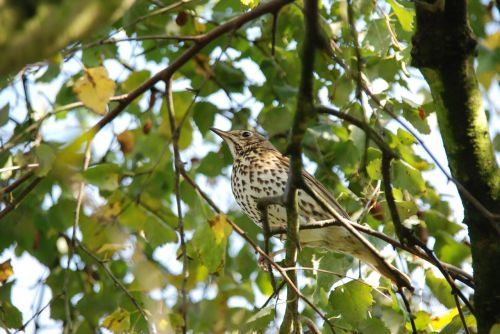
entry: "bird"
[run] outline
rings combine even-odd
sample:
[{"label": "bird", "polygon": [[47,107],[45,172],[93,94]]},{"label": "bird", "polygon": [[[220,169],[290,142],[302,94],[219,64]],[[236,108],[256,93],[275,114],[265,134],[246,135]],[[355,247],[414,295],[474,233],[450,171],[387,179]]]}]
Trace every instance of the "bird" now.
[{"label": "bird", "polygon": [[[231,188],[237,203],[253,222],[262,228],[261,213],[258,207],[259,199],[283,195],[287,184],[289,165],[289,158],[281,153],[263,136],[252,130],[239,130],[225,131],[211,127],[211,131],[221,137],[228,146],[234,161],[231,176]],[[299,232],[300,245],[306,247],[321,248],[354,256],[372,267],[399,287],[405,287],[413,291],[409,277],[384,259],[373,245],[361,235],[363,242],[343,226],[339,225],[315,229],[304,229]],[[300,220],[300,225],[335,218],[303,190],[299,189],[297,194]],[[351,221],[349,215],[336,200],[332,194],[315,178],[303,169],[302,174],[305,183],[328,203],[341,216]],[[279,204],[268,205],[267,215],[270,229],[287,226],[287,216],[285,207]]]}]

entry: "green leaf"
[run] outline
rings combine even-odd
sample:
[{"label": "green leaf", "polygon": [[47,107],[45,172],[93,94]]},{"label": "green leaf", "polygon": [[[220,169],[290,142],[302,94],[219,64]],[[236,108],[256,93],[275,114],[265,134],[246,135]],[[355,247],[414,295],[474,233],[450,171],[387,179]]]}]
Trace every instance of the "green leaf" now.
[{"label": "green leaf", "polygon": [[388,32],[386,24],[385,19],[374,19],[369,21],[368,26],[367,33],[362,43],[365,44],[368,50],[372,51],[379,55],[385,55],[387,51],[391,44],[391,38]]},{"label": "green leaf", "polygon": [[11,105],[7,104],[1,108],[0,111],[0,127],[4,125],[8,122],[9,118],[9,114],[10,106]]},{"label": "green leaf", "polygon": [[336,288],[331,294],[329,299],[331,307],[340,314],[343,319],[354,325],[367,318],[369,307],[373,304],[372,287],[366,284],[356,280],[354,280]]},{"label": "green leaf", "polygon": [[395,187],[403,189],[408,191],[413,194],[419,194],[424,192],[426,188],[425,182],[420,171],[416,169],[410,165],[402,161],[398,160],[393,162],[391,171],[393,183]]},{"label": "green leaf", "polygon": [[112,191],[116,190],[119,186],[119,177],[120,167],[114,164],[108,163],[104,163],[91,167],[82,173],[83,177],[87,182],[97,186],[100,190],[107,191]]},{"label": "green leaf", "polygon": [[451,288],[447,281],[444,279],[436,277],[431,270],[426,272],[426,283],[434,295],[439,301],[440,303],[449,308],[455,307],[455,303]]},{"label": "green leaf", "polygon": [[[463,329],[463,324],[461,320],[459,315],[456,315],[449,324],[444,327],[440,334],[456,334],[462,331]],[[473,326],[477,326],[477,324],[476,320],[473,315],[465,315],[465,321],[466,325],[470,327]]]},{"label": "green leaf", "polygon": [[14,306],[10,302],[6,301],[2,301],[0,304],[0,323],[7,328],[13,328],[20,329],[22,326],[22,313]]},{"label": "green leaf", "polygon": [[413,21],[415,14],[414,10],[405,7],[400,4],[394,0],[388,0],[388,2],[392,8],[392,9],[396,15],[404,31],[411,32],[413,31]]},{"label": "green leaf", "polygon": [[147,70],[140,70],[142,71],[137,71],[130,73],[126,80],[122,83],[122,85],[123,89],[127,92],[129,92],[135,89],[139,86],[144,82],[150,78],[151,74],[151,72]]},{"label": "green leaf", "polygon": [[382,178],[381,165],[382,160],[380,159],[373,159],[368,163],[366,168],[367,170],[368,176],[373,180],[381,180]]},{"label": "green leaf", "polygon": [[390,334],[389,330],[385,325],[383,321],[377,318],[370,318],[362,321],[359,325],[359,329],[361,334]]},{"label": "green leaf", "polygon": [[410,106],[406,105],[402,107],[403,115],[403,117],[415,127],[420,133],[425,134],[430,134],[431,130],[427,120],[427,117],[422,117],[417,108],[414,108]]},{"label": "green leaf", "polygon": [[244,326],[245,330],[244,332],[255,332],[255,331],[259,332],[265,330],[268,326],[271,321],[275,318],[275,307],[268,307],[260,310],[251,317],[247,321]]},{"label": "green leaf", "polygon": [[500,151],[500,133],[497,133],[494,138],[493,143],[495,151]]},{"label": "green leaf", "polygon": [[213,152],[209,152],[205,158],[203,158],[197,171],[210,177],[215,177],[221,175],[221,171],[225,164],[219,153]]},{"label": "green leaf", "polygon": [[194,106],[193,115],[193,119],[196,125],[202,134],[205,135],[208,131],[214,124],[215,116],[218,112],[218,108],[214,104],[207,102],[199,102]]},{"label": "green leaf", "polygon": [[243,89],[246,77],[242,70],[236,68],[231,64],[225,62],[219,61],[215,66],[214,71],[217,78],[220,83],[221,83],[222,87],[232,92],[243,92]]},{"label": "green leaf", "polygon": [[438,256],[442,261],[452,264],[456,266],[460,266],[465,259],[470,256],[470,249],[468,246],[461,243],[455,240],[452,236],[445,232],[440,231],[435,235],[436,239],[436,243],[435,248],[437,252]]},{"label": "green leaf", "polygon": [[402,144],[409,145],[413,144],[417,142],[413,135],[412,135],[408,132],[400,128],[398,128],[397,132],[397,136],[399,140]]},{"label": "green leaf", "polygon": [[192,243],[196,250],[201,261],[208,269],[210,273],[216,273],[223,269],[226,254],[227,240],[232,230],[231,226],[227,222],[225,216],[220,214],[216,216],[207,223],[201,225],[196,231],[192,239]]},{"label": "green leaf", "polygon": [[[427,312],[423,311],[416,311],[418,312],[414,313],[415,318],[414,320],[416,328],[419,331],[423,331],[427,329],[431,323],[431,318],[430,316]],[[406,328],[411,331],[411,324],[407,322],[406,327]]]},{"label": "green leaf", "polygon": [[270,278],[268,273],[263,271],[259,271],[256,281],[256,283],[259,289],[263,294],[267,296],[271,296],[273,292],[273,288],[271,283]]},{"label": "green leaf", "polygon": [[272,107],[270,108],[266,108],[259,114],[258,119],[259,122],[269,135],[269,136],[273,136],[279,134],[287,133],[291,126],[292,125],[293,117],[292,113],[285,108],[280,107],[276,108]]},{"label": "green leaf", "polygon": [[46,176],[50,171],[54,162],[56,157],[54,149],[50,146],[45,144],[41,144],[35,148],[35,153],[39,162],[39,166],[36,172],[36,176]]}]

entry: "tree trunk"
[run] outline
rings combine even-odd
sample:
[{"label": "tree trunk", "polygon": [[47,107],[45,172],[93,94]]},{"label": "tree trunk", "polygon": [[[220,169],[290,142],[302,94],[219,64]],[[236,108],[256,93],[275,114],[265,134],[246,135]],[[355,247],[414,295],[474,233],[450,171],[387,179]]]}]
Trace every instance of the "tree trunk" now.
[{"label": "tree trunk", "polygon": [[[438,121],[452,175],[459,182],[490,212],[495,213],[500,207],[500,171],[497,164],[488,130],[488,124],[482,103],[481,95],[473,66],[476,42],[472,35],[467,16],[467,5],[465,0],[456,0],[450,1],[438,0],[432,3],[422,1],[416,4],[417,29],[413,39],[413,65],[420,69],[429,85],[435,102]],[[473,203],[473,199],[462,191],[459,192],[465,209],[464,223],[468,226],[472,252],[474,275],[476,286],[474,301],[479,333],[489,333],[491,327],[500,320],[500,249],[499,222],[492,217],[488,217]]]}]

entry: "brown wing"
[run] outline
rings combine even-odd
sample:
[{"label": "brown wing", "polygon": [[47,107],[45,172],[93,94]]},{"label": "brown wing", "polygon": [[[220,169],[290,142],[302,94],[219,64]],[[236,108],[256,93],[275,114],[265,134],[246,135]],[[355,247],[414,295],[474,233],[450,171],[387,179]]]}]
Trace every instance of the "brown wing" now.
[{"label": "brown wing", "polygon": [[[316,179],[310,174],[303,169],[302,174],[304,179],[307,184],[316,191],[324,198],[325,198],[329,205],[347,219],[351,219],[348,214],[341,206],[336,200],[330,192]],[[275,149],[274,150],[278,152],[277,156],[288,169],[289,167],[289,157],[284,156]]]},{"label": "brown wing", "polygon": [[303,170],[302,173],[304,179],[306,183],[328,202],[330,206],[347,219],[351,219],[348,214],[341,206],[336,200],[333,196],[320,182],[307,172]]}]

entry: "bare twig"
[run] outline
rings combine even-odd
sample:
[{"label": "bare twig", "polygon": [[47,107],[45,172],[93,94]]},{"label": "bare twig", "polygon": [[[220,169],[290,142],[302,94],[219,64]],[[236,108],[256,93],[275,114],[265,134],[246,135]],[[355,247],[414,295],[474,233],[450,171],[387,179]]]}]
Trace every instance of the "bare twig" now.
[{"label": "bare twig", "polygon": [[409,316],[410,322],[412,328],[412,332],[413,334],[417,334],[418,333],[414,319],[414,315],[412,313],[411,309],[410,304],[404,293],[403,289],[400,287],[398,287],[398,292],[400,295],[403,301]]},{"label": "bare twig", "polygon": [[[77,196],[77,201],[75,211],[75,217],[73,222],[71,240],[70,240],[68,256],[62,291],[63,291],[64,296],[66,319],[66,325],[64,329],[64,333],[73,333],[74,331],[72,318],[71,313],[70,297],[68,291],[69,277],[70,265],[73,259],[76,247],[76,243],[77,239],[76,236],[77,230],[79,226],[81,207],[83,202],[85,186],[85,181],[81,181],[79,185]],[[89,140],[86,145],[84,161],[82,170],[85,171],[88,167],[90,162],[91,154],[91,140]]]},{"label": "bare twig", "polygon": [[[272,265],[281,275],[290,288],[294,289],[298,296],[300,298],[322,319],[323,319],[331,331],[335,333],[333,325],[331,322],[319,308],[312,303],[306,296],[302,294],[295,284],[290,279],[286,271],[261,249],[239,226],[229,219],[227,217],[227,222],[231,225],[234,231],[241,237],[261,256],[271,263]],[[221,209],[211,200],[210,196],[205,193],[183,169],[181,173],[186,181],[190,184],[215,212],[222,213]]]},{"label": "bare twig", "polygon": [[[270,241],[271,235],[270,231],[271,231],[269,223],[268,214],[268,207],[274,204],[278,204],[283,205],[283,196],[275,196],[271,197],[262,198],[257,200],[257,207],[260,211],[261,217],[261,223],[263,228],[264,234],[264,250],[266,254],[270,255]],[[276,281],[272,269],[271,263],[267,261],[267,270],[269,273],[272,286],[274,291],[276,291]]]},{"label": "bare twig", "polygon": [[[313,76],[319,26],[318,0],[304,0],[304,23],[305,27],[301,60],[301,77],[295,115],[290,135],[290,143],[286,151],[290,156],[290,161],[287,185],[283,196],[287,213],[286,252],[285,262],[287,267],[295,266],[300,245],[299,234],[298,190],[301,184],[305,183],[302,174],[302,142],[306,129],[306,125],[314,116]],[[287,289],[287,304],[283,321],[280,327],[280,333],[302,333],[302,329],[298,309],[298,293],[292,289]],[[295,270],[289,273],[291,281],[296,285],[297,278]]]},{"label": "bare twig", "polygon": [[39,316],[42,313],[55,301],[63,296],[63,294],[61,293],[52,297],[50,301],[45,305],[43,307],[39,308],[39,310],[33,314],[31,318],[30,318],[17,330],[12,334],[16,334],[20,332],[24,332],[29,323]]},{"label": "bare twig", "polygon": [[13,191],[18,187],[32,176],[34,175],[33,169],[23,175],[13,182],[2,189],[0,191],[0,197],[1,199],[4,195],[9,193]]},{"label": "bare twig", "polygon": [[395,200],[393,193],[391,181],[391,158],[387,154],[383,153],[382,158],[382,164],[381,169],[383,181],[385,192],[384,192],[389,210],[396,233],[400,241],[404,244],[408,244],[410,239],[411,231],[404,227],[399,217]]},{"label": "bare twig", "polygon": [[169,78],[187,62],[211,42],[221,36],[229,32],[237,29],[246,23],[268,13],[273,13],[280,8],[290,3],[292,0],[273,0],[258,6],[254,9],[224,23],[211,30],[210,32],[200,36],[199,40],[165,68],[154,75],[128,94],[119,104],[98,121],[95,125],[84,133],[66,148],[70,151],[81,145],[90,134],[95,134],[112,121],[134,100],[146,91],[150,89],[158,82]]},{"label": "bare twig", "polygon": [[184,228],[183,216],[182,212],[180,190],[180,174],[183,167],[179,152],[178,143],[181,129],[176,127],[175,114],[173,104],[171,78],[168,78],[165,82],[166,102],[170,126],[172,138],[172,143],[174,154],[175,184],[175,191],[177,208],[178,226],[180,237],[180,244],[182,255],[183,270],[182,268],[183,277],[181,289],[182,300],[181,309],[181,315],[183,319],[182,330],[183,333],[187,333],[187,310],[188,302],[187,298],[188,262]]},{"label": "bare twig", "polygon": [[398,158],[399,156],[385,141],[381,134],[380,134],[375,130],[368,124],[361,120],[353,116],[343,112],[324,106],[317,106],[316,109],[318,113],[322,113],[332,115],[342,119],[352,124],[365,131],[366,135],[370,137],[381,150],[391,157]]},{"label": "bare twig", "polygon": [[[57,108],[52,111],[45,114],[39,119],[28,126],[28,127],[18,134],[10,138],[7,143],[6,143],[0,147],[0,154],[10,149],[19,143],[16,143],[26,135],[38,129],[42,123],[50,117],[62,112],[85,106],[82,102],[74,102]],[[123,100],[127,97],[127,94],[124,95],[114,96],[110,98],[110,102],[111,101],[117,102]]]},{"label": "bare twig", "polygon": [[[500,226],[494,223],[500,220],[500,214],[491,212],[476,198],[457,180],[449,174],[432,152],[418,135],[405,123],[397,116],[387,104],[383,104],[380,100],[371,90],[363,78],[361,78],[362,89],[369,98],[382,110],[390,116],[414,137],[427,154],[447,179],[455,184],[459,192],[483,215],[498,234],[500,236]],[[324,34],[319,36],[323,39],[319,42],[323,47],[322,49],[343,69],[352,77],[354,76],[344,62],[336,54],[335,48],[332,46],[333,40],[327,40],[326,34]]]},{"label": "bare twig", "polygon": [[24,169],[35,168],[39,167],[39,164],[37,163],[34,163],[30,164],[18,166],[14,166],[6,167],[0,169],[0,173],[3,173],[17,170]]},{"label": "bare twig", "polygon": [[9,204],[0,212],[0,220],[1,220],[9,213],[14,209],[18,207],[18,206],[27,195],[41,182],[43,178],[41,177],[36,177],[32,182],[28,184],[24,190]]},{"label": "bare twig", "polygon": [[[373,230],[367,226],[361,225],[351,221],[351,225],[356,229],[361,232],[375,237],[388,243],[396,248],[402,249],[434,265],[435,265],[434,260],[431,258],[424,252],[418,248],[408,245],[404,245],[397,240],[390,237],[383,233]],[[444,268],[456,279],[461,281],[465,284],[474,289],[474,282],[472,276],[459,268],[440,261],[440,265]],[[300,230],[317,229],[325,228],[331,226],[342,226],[342,224],[335,219],[331,219],[312,223],[304,224],[300,226]],[[273,228],[270,233],[273,235],[278,235],[286,233],[286,228],[282,227],[283,228]]]},{"label": "bare twig", "polygon": [[461,305],[457,295],[455,294],[453,294],[454,299],[459,315],[460,318],[465,332],[466,334],[470,334],[470,332],[468,328],[467,323],[465,319]]},{"label": "bare twig", "polygon": [[80,249],[86,254],[94,260],[106,273],[110,277],[114,284],[122,290],[130,300],[137,309],[143,318],[148,322],[148,317],[146,312],[136,299],[123,284],[113,273],[108,267],[104,261],[99,258],[85,246],[78,241],[76,243],[79,249]]}]

